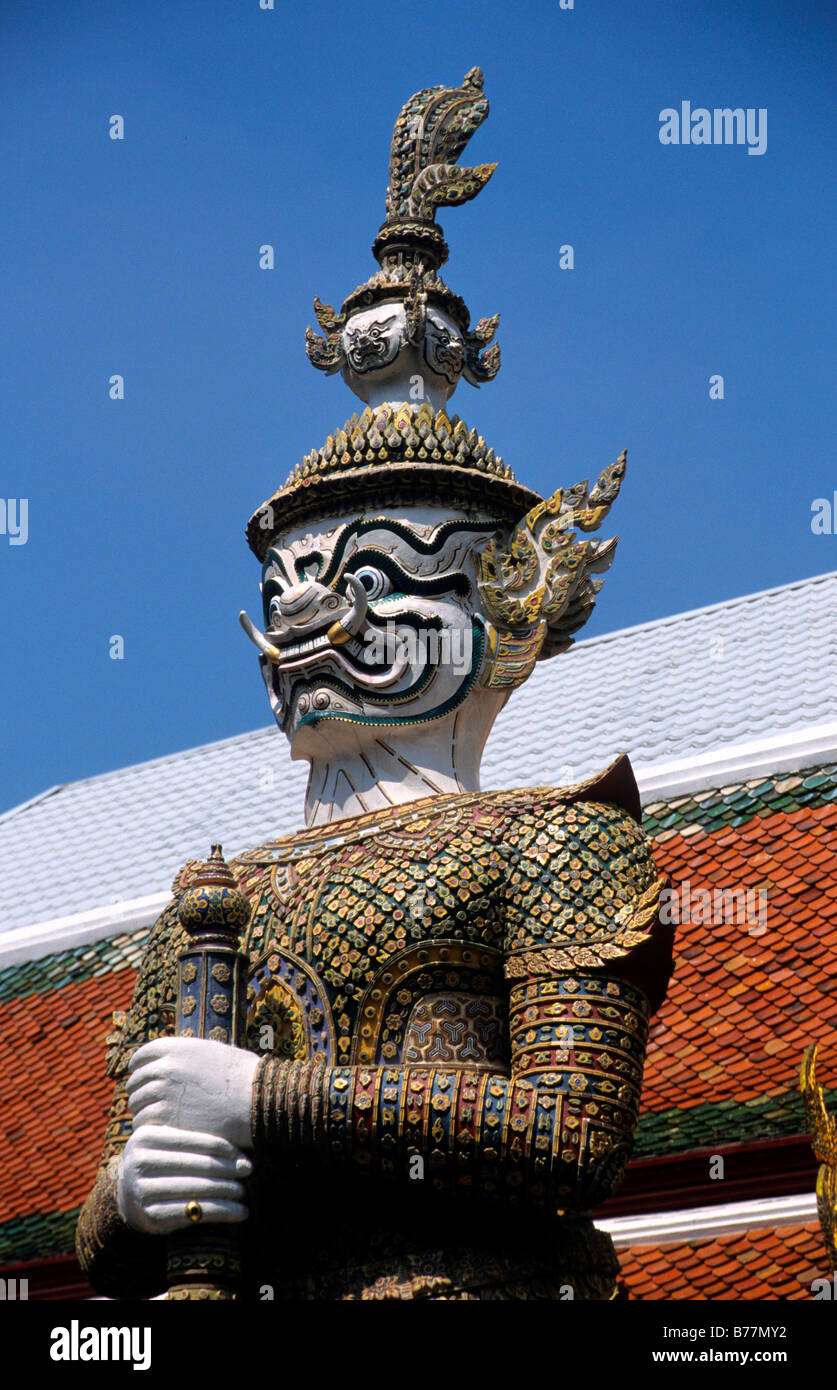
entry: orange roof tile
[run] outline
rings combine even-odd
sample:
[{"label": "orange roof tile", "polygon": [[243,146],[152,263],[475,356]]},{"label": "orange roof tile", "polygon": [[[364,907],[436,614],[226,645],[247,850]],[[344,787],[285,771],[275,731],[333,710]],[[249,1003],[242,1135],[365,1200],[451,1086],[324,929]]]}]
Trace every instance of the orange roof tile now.
[{"label": "orange roof tile", "polygon": [[0,1190],[0,1223],[36,1211],[67,1211],[79,1205],[89,1192],[99,1157],[113,1083],[105,1075],[105,1037],[111,1030],[111,1011],[129,1004],[134,980],[134,970],[127,969],[68,985],[47,995],[33,995],[0,1003],[0,1148],[3,1154],[3,1181]]},{"label": "orange roof tile", "polygon": [[689,1300],[811,1300],[811,1281],[817,1277],[829,1278],[822,1239],[817,1222],[741,1232],[697,1242],[683,1242],[662,1246],[639,1246],[618,1250],[622,1282],[631,1298],[646,1300],[684,1299]]},{"label": "orange roof tile", "polygon": [[[688,880],[692,899],[700,889],[758,888],[765,879],[766,859],[786,858],[795,872],[779,872],[783,882],[812,884],[812,903],[802,906],[799,900],[769,888],[764,935],[751,935],[746,924],[715,920],[711,926],[686,923],[677,927],[675,972],[667,999],[652,1025],[643,1092],[643,1114],[726,1100],[744,1101],[782,1094],[796,1087],[798,1061],[807,1042],[832,1036],[837,1022],[837,879],[831,869],[837,854],[837,806],[832,804],[755,817],[737,828],[686,838],[676,833],[659,835],[655,854],[659,867],[679,886]],[[688,1056],[690,1046],[711,1065],[711,1077],[699,1061],[684,1074],[673,1075],[672,1058]],[[828,853],[822,836],[834,844]]]}]

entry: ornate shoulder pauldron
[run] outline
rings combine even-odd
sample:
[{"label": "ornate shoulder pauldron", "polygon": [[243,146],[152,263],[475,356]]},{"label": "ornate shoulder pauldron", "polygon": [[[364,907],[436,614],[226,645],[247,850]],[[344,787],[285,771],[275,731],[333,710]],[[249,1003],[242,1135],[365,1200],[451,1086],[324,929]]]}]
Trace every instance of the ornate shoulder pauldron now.
[{"label": "ornate shoulder pauldron", "polygon": [[659,897],[664,881],[657,872],[648,840],[631,814],[608,802],[569,800],[560,792],[543,790],[542,801],[523,813],[508,833],[511,867],[507,891],[506,975],[510,978],[549,974],[579,967],[600,968],[646,941],[657,917]]}]

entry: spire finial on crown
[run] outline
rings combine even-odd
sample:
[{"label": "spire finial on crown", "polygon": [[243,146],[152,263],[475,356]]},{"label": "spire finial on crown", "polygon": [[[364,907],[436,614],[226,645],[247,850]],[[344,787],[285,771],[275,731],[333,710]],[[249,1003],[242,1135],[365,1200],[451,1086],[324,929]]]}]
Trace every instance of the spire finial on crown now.
[{"label": "spire finial on crown", "polygon": [[[391,145],[385,219],[371,248],[381,269],[346,298],[339,313],[315,297],[314,309],[323,336],[306,329],[306,350],[313,365],[330,375],[340,370],[351,389],[369,405],[406,398],[402,386],[420,374],[427,384],[426,398],[436,410],[450,397],[462,374],[474,387],[495,377],[500,365],[498,345],[491,346],[499,316],[484,318],[471,330],[469,308],[436,274],[448,257],[448,246],[435,217],[437,208],[458,205],[473,199],[491,178],[497,164],[460,167],[456,162],[489,110],[480,67],[469,70],[460,86],[424,88],[407,101],[396,120]],[[381,305],[394,306],[389,314],[378,312]]]},{"label": "spire finial on crown", "polygon": [[459,88],[426,88],[411,97],[398,116],[392,137],[386,205],[386,218],[373,243],[373,253],[383,268],[408,252],[422,257],[429,269],[436,271],[448,258],[448,248],[441,230],[434,222],[437,207],[458,205],[474,198],[489,180],[498,165],[486,164],[462,169],[456,162],[473,134],[489,114],[489,103],[483,92],[483,71],[477,66],[469,71]]}]

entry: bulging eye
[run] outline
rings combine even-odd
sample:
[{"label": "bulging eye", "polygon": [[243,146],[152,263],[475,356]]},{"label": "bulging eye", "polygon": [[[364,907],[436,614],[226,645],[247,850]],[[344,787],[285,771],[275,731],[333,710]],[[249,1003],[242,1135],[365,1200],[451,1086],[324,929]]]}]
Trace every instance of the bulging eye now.
[{"label": "bulging eye", "polygon": [[372,566],[363,566],[354,572],[355,576],[362,584],[370,600],[376,600],[384,597],[392,592],[393,587],[391,581],[387,575],[377,568]]}]

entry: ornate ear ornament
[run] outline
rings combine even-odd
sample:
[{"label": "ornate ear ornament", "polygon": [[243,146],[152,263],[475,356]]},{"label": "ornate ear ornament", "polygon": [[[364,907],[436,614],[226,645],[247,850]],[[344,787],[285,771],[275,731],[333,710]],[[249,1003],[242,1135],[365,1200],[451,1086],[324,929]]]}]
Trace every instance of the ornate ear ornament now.
[{"label": "ornate ear ornament", "polygon": [[537,659],[553,656],[572,645],[572,635],[586,623],[604,580],[593,577],[610,568],[618,538],[602,541],[577,539],[574,527],[586,533],[598,529],[619,492],[626,466],[626,450],[605,470],[589,493],[587,480],[537,503],[509,533],[494,536],[478,555],[478,585],[487,633],[487,657],[479,683],[487,687],[517,686],[531,674]]},{"label": "ornate ear ornament", "polygon": [[334,374],[345,365],[345,357],[340,336],[346,322],[346,315],[336,314],[333,306],[323,303],[315,295],[314,300],[314,310],[317,321],[325,336],[321,337],[314,333],[310,326],[305,329],[306,354],[313,366],[329,375]]},{"label": "ornate ear ornament", "polygon": [[413,265],[410,277],[409,292],[404,302],[406,326],[406,342],[417,347],[424,340],[427,324],[427,293],[423,287],[423,263],[419,260]]},{"label": "ornate ear ornament", "polygon": [[499,344],[488,347],[495,335],[499,322],[499,314],[480,319],[475,328],[465,336],[465,365],[463,374],[469,383],[476,386],[493,379],[499,370],[501,358]]},{"label": "ornate ear ornament", "polygon": [[802,1060],[800,1080],[812,1148],[821,1165],[818,1172],[816,1189],[818,1213],[831,1269],[837,1271],[837,1121],[827,1113],[822,1086],[816,1082],[817,1044],[811,1044],[806,1049]]}]

